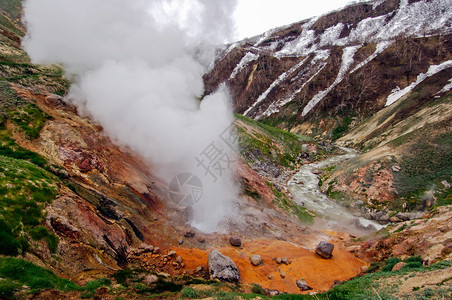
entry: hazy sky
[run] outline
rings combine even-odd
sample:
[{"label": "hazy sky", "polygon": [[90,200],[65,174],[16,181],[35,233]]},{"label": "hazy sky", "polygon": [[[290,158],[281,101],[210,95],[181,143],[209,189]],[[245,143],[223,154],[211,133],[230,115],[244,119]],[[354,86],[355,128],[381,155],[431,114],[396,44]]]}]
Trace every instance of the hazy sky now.
[{"label": "hazy sky", "polygon": [[274,1],[264,0],[239,0],[235,14],[237,28],[238,38],[250,37],[264,32],[272,28],[296,22],[314,16],[320,15],[329,11],[340,8],[353,1],[349,0],[282,0]]}]

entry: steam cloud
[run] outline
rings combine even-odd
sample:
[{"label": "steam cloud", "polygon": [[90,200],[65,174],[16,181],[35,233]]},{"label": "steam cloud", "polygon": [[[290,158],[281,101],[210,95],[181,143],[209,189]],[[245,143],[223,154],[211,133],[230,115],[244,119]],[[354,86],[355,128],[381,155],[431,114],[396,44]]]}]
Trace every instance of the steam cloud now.
[{"label": "steam cloud", "polygon": [[[34,63],[60,63],[76,80],[70,90],[69,97],[79,110],[88,114],[103,126],[108,135],[118,143],[126,145],[147,159],[158,171],[160,176],[167,181],[180,172],[192,172],[201,179],[204,189],[204,196],[194,207],[192,224],[203,231],[214,231],[219,223],[232,209],[232,199],[236,198],[231,167],[223,171],[217,182],[194,160],[213,142],[218,141],[219,135],[230,125],[232,118],[227,91],[223,90],[204,98],[201,102],[197,100],[203,93],[202,75],[213,59],[214,49],[204,45],[221,44],[232,37],[233,24],[230,18],[235,7],[235,1],[207,0],[26,0],[24,4],[24,19],[28,29],[23,45]],[[222,146],[223,154],[231,154],[232,150]]]}]

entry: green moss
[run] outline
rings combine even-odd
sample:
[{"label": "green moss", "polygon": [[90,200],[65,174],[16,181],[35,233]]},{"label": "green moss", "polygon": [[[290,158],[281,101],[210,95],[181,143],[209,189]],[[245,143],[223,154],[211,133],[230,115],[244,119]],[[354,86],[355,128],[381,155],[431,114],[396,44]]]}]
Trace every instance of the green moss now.
[{"label": "green moss", "polygon": [[271,183],[267,182],[268,185],[271,189],[275,196],[275,198],[273,201],[274,204],[284,210],[291,215],[295,216],[300,222],[307,224],[312,224],[314,220],[314,215],[310,213],[307,209],[298,205],[291,200],[283,193],[277,190]]},{"label": "green moss", "polygon": [[282,166],[293,169],[297,163],[297,159],[302,151],[302,144],[308,142],[314,141],[308,137],[294,134],[268,125],[237,114],[235,114],[236,119],[246,124],[249,128],[238,126],[239,146],[241,154],[250,162],[258,161],[265,162],[269,162],[277,166]]},{"label": "green moss", "polygon": [[37,266],[30,262],[20,259],[5,257],[7,258],[0,258],[0,276],[6,279],[10,282],[19,283],[22,285],[26,285],[30,287],[32,292],[50,288],[66,291],[79,289],[79,286],[68,280],[57,277],[52,271]]},{"label": "green moss", "polygon": [[[27,161],[10,158],[1,156],[0,159],[0,185],[2,189],[0,196],[0,218],[11,229],[11,233],[17,241],[16,246],[18,251],[24,252],[22,245],[27,246],[21,239],[27,233],[35,239],[39,239],[46,238],[49,244],[55,249],[55,243],[56,239],[51,237],[50,233],[43,227],[39,225],[44,218],[44,209],[46,204],[51,202],[57,194],[59,181],[54,175]],[[9,231],[3,230],[4,234]]]}]

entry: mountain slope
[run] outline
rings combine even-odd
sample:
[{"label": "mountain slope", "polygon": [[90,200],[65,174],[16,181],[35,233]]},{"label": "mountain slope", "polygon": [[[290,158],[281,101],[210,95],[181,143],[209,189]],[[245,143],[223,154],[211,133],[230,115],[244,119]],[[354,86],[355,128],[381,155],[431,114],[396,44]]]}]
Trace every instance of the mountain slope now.
[{"label": "mountain slope", "polygon": [[[430,67],[436,65],[450,73],[452,20],[451,1],[373,1],[352,5],[342,10],[288,26],[272,30],[260,36],[230,45],[223,53],[210,73],[205,76],[206,92],[210,93],[223,83],[231,87],[235,111],[250,117],[272,123],[293,131],[313,135],[331,135],[332,129],[346,117],[361,119],[370,116],[386,105],[389,97],[397,87],[404,88],[412,83],[422,73],[427,73]],[[312,121],[324,122],[319,126],[305,124]],[[444,78],[443,83],[447,83],[450,78]]]}]

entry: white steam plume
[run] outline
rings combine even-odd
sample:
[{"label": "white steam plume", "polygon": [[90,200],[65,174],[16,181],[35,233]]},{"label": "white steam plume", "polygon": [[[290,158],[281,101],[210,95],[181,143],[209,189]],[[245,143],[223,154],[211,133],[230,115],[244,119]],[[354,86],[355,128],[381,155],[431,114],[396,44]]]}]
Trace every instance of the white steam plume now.
[{"label": "white steam plume", "polygon": [[[27,27],[27,34],[22,44],[34,63],[60,63],[75,79],[69,97],[80,110],[88,114],[102,125],[107,133],[117,142],[128,146],[139,153],[158,169],[159,174],[167,181],[179,173],[188,172],[195,174],[201,179],[204,189],[204,196],[194,207],[192,224],[203,231],[214,231],[221,220],[231,211],[233,199],[237,196],[233,181],[233,169],[225,158],[231,157],[233,150],[220,142],[219,136],[230,124],[232,120],[228,94],[224,89],[204,98],[202,102],[196,99],[204,92],[202,76],[213,57],[212,47],[199,46],[223,43],[232,37],[233,24],[230,18],[235,7],[235,1],[209,0],[25,0],[24,5],[24,17]],[[195,160],[211,158],[214,153],[207,149],[212,142],[223,151],[217,158],[222,158],[222,168],[211,168],[209,173]],[[210,155],[203,157],[203,149]]]}]

